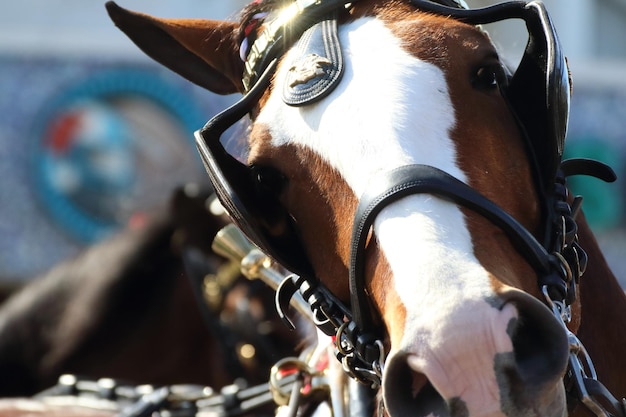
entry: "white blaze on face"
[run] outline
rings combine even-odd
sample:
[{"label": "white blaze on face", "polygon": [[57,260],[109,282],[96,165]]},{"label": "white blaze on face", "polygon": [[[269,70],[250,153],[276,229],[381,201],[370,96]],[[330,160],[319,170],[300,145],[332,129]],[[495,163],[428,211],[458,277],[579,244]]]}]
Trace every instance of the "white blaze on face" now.
[{"label": "white blaze on face", "polygon": [[[340,173],[358,197],[365,191],[369,182],[378,173],[409,164],[424,164],[434,166],[464,181],[466,177],[457,164],[455,146],[449,135],[455,124],[455,112],[450,99],[444,74],[437,66],[420,60],[403,50],[399,41],[382,22],[373,18],[366,18],[341,27],[340,36],[345,59],[345,74],[335,91],[319,103],[303,107],[290,107],[283,103],[280,93],[272,94],[257,121],[268,126],[275,146],[295,144],[312,149]],[[393,272],[395,288],[407,310],[405,328],[397,331],[405,336],[402,341],[392,341],[394,350],[407,349],[429,360],[433,346],[421,346],[419,338],[431,338],[433,343],[444,343],[444,336],[469,325],[472,315],[481,319],[499,312],[485,300],[494,295],[486,272],[475,257],[471,239],[462,212],[454,205],[429,195],[414,195],[386,207],[377,218],[374,225],[376,236]],[[492,347],[497,352],[512,351],[504,328],[493,329],[498,335]],[[280,92],[292,57],[288,54],[276,78],[275,92]],[[429,366],[416,359],[415,367]],[[465,311],[458,309],[462,305],[466,306]]]}]

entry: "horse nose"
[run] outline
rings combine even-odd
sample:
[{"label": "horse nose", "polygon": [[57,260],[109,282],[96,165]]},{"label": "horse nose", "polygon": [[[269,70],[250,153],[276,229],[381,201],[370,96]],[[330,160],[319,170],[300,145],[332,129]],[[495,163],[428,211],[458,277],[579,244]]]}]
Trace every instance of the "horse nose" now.
[{"label": "horse nose", "polygon": [[[462,341],[452,336],[448,344],[445,337],[431,345],[427,338],[419,337],[418,345],[424,345],[415,352],[408,350],[394,352],[387,360],[383,382],[383,398],[386,410],[391,417],[408,416],[416,417],[433,415],[454,417],[535,415],[552,417],[566,415],[566,404],[562,380],[567,366],[569,347],[567,337],[562,324],[556,319],[551,311],[537,299],[519,290],[509,289],[499,295],[499,312],[514,311],[504,336],[513,350],[504,352],[486,348],[490,341],[480,340],[486,332],[477,329],[475,338],[471,337],[472,331],[467,331],[468,336]],[[482,329],[489,328],[491,324],[483,324]]]},{"label": "horse nose", "polygon": [[512,330],[512,338],[517,376],[521,383],[531,386],[535,385],[540,388],[548,384],[552,384],[562,379],[568,362],[569,344],[564,326],[543,303],[526,293],[516,290],[510,290],[501,295],[505,302],[513,304],[517,309],[519,317]]}]

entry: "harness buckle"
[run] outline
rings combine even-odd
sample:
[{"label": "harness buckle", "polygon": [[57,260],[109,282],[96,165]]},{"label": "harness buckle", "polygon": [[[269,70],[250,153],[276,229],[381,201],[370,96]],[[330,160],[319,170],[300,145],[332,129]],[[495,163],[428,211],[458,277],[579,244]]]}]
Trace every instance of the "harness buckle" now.
[{"label": "harness buckle", "polygon": [[569,332],[567,328],[565,323],[569,323],[571,320],[571,306],[566,305],[565,301],[559,301],[553,300],[549,294],[548,286],[544,285],[542,288],[542,292],[548,306],[552,311],[555,316],[560,319],[560,321],[566,331]]},{"label": "harness buckle", "polygon": [[571,267],[569,263],[561,253],[557,252],[553,252],[552,255],[556,257],[559,261],[559,265],[561,268],[564,281],[568,284],[570,284],[574,276]]},{"label": "harness buckle", "polygon": [[379,358],[372,363],[372,369],[382,382],[383,371],[384,373],[385,355],[384,346],[380,340],[375,340],[374,344],[378,347],[379,354]]},{"label": "harness buckle", "polygon": [[288,357],[277,362],[272,368],[270,374],[269,386],[275,403],[280,406],[289,406],[290,410],[302,404],[303,401],[308,399],[318,392],[328,393],[331,388],[323,371],[317,371],[310,367],[307,363],[300,359],[295,357]]},{"label": "harness buckle", "polygon": [[[597,376],[594,367],[586,350],[578,338],[572,333],[568,331],[568,337],[570,349],[569,362],[569,370],[568,374],[572,379],[573,384],[578,392],[579,399],[592,413],[598,417],[611,417],[599,402],[589,393],[585,384],[585,379],[597,380]],[[589,378],[585,371],[585,364],[591,376]],[[582,356],[585,362],[584,366],[579,357]]]},{"label": "harness buckle", "polygon": [[[345,322],[338,328],[335,340],[335,345],[337,357],[340,361],[343,369],[345,373],[354,379],[365,384],[369,384],[373,390],[381,385],[384,370],[385,352],[382,342],[378,339],[368,341],[368,337],[362,338],[357,337],[355,342],[355,335],[350,332],[354,330],[356,325],[352,322]],[[375,358],[370,358],[375,354]]]},{"label": "harness buckle", "polygon": [[554,300],[550,297],[548,290],[548,285],[543,285],[542,291],[548,305],[565,330],[568,339],[569,351],[568,368],[566,376],[565,386],[568,391],[575,387],[576,397],[591,413],[598,417],[613,417],[595,397],[598,396],[608,400],[619,413],[620,416],[626,416],[626,400],[622,399],[621,402],[616,401],[607,389],[598,381],[597,374],[591,359],[583,344],[577,336],[567,328],[566,323],[571,320],[571,310],[569,305],[566,305],[565,300],[560,301]]}]

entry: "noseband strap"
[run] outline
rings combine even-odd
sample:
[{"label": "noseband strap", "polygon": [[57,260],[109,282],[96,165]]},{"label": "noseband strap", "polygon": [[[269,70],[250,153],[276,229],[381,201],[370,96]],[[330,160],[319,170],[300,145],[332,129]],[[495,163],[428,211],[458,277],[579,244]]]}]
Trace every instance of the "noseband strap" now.
[{"label": "noseband strap", "polygon": [[[407,165],[378,176],[376,180],[370,184],[366,192],[361,196],[354,220],[349,275],[353,319],[361,329],[372,329],[373,321],[365,286],[365,252],[369,231],[377,215],[387,206],[407,196],[417,194],[431,194],[473,210],[487,219],[504,231],[532,267],[552,284],[565,285],[564,277],[561,278],[558,258],[547,251],[526,228],[496,204],[464,183],[449,174],[434,167],[425,165]],[[566,292],[565,287],[561,291]]]},{"label": "noseband strap", "polygon": [[[590,359],[577,337],[567,329],[566,323],[569,319],[569,307],[576,297],[576,286],[586,266],[586,254],[577,242],[575,217],[580,203],[579,197],[574,200],[574,211],[568,204],[564,178],[569,175],[586,174],[612,183],[616,178],[612,169],[599,162],[583,159],[576,159],[563,162],[555,187],[555,211],[562,218],[562,228],[556,228],[549,224],[550,231],[555,230],[562,236],[562,243],[556,245],[549,251],[521,224],[496,204],[466,184],[449,174],[434,167],[425,165],[407,165],[378,175],[361,197],[354,217],[349,275],[352,319],[359,335],[368,340],[375,340],[375,336],[370,333],[374,327],[374,318],[366,291],[365,270],[366,249],[370,230],[378,214],[387,206],[407,196],[418,194],[430,194],[476,212],[503,230],[520,253],[538,274],[538,284],[557,319],[561,321],[570,341],[569,367],[566,379],[566,387],[571,401],[577,400],[596,416],[626,417],[626,400],[619,401],[598,381]],[[615,413],[609,413],[598,399],[602,399]],[[587,377],[583,361],[592,373]]]}]

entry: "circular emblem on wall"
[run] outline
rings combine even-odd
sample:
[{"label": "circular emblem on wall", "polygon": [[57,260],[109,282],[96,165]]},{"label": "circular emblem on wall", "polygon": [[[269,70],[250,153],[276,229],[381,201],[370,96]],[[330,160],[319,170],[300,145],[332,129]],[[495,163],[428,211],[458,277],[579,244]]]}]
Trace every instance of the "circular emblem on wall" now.
[{"label": "circular emblem on wall", "polygon": [[34,168],[35,190],[45,210],[56,224],[82,242],[93,242],[105,236],[146,212],[165,203],[173,188],[181,184],[201,178],[201,169],[192,140],[192,132],[202,126],[203,118],[189,96],[153,73],[136,70],[116,70],[99,73],[65,90],[46,105],[35,131]]}]

